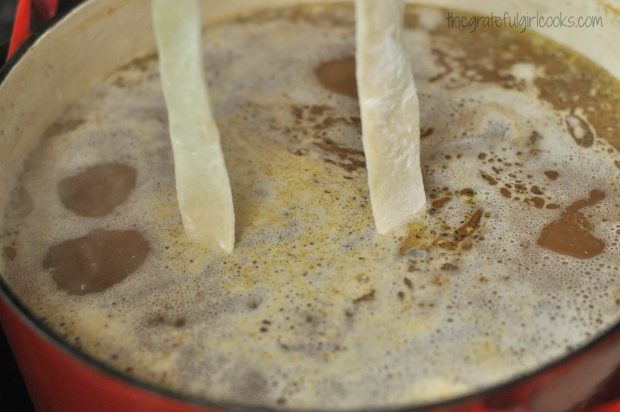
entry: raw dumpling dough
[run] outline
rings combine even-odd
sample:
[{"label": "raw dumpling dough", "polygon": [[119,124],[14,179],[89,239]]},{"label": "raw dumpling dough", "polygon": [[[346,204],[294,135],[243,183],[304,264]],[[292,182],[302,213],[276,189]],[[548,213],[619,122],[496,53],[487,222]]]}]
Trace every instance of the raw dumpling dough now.
[{"label": "raw dumpling dough", "polygon": [[193,242],[208,245],[215,241],[219,247],[228,253],[232,252],[234,245],[234,210],[230,183],[220,142],[220,135],[211,110],[204,74],[201,43],[201,11],[197,0],[153,0],[152,7],[154,29],[158,48],[161,80],[168,111],[169,125],[174,157],[177,197],[186,234]]},{"label": "raw dumpling dough", "polygon": [[358,91],[362,118],[363,142],[366,159],[372,210],[378,233],[383,234],[408,223],[416,213],[425,207],[426,202],[420,163],[420,134],[419,103],[409,59],[402,37],[404,12],[404,0],[356,0],[357,48],[356,54]]}]

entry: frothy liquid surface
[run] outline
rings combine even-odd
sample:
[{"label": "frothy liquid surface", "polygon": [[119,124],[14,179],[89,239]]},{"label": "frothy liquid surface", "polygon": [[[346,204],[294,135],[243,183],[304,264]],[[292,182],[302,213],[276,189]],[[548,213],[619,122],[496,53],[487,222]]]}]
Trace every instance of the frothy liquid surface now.
[{"label": "frothy liquid surface", "polygon": [[118,72],[67,112],[48,132],[16,187],[3,240],[5,273],[18,294],[52,327],[83,350],[145,380],[196,395],[231,401],[286,407],[371,407],[430,401],[498,383],[565,354],[615,322],[620,316],[620,285],[618,261],[620,158],[617,151],[620,122],[620,88],[617,81],[568,51],[539,38],[506,31],[482,31],[472,34],[446,28],[439,9],[412,8],[407,17],[406,39],[410,47],[422,108],[422,159],[430,212],[403,232],[381,238],[375,234],[369,203],[354,78],[354,25],[352,8],[332,6],[270,11],[213,26],[206,30],[206,71],[234,191],[238,243],[232,256],[223,256],[190,244],[185,237],[176,204],[172,155],[155,59],[143,59]]}]

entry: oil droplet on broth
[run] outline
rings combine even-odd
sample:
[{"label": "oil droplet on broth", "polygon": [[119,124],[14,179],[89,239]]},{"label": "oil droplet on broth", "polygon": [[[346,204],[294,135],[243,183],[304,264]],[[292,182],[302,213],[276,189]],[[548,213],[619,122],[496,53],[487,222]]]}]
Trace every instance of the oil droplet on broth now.
[{"label": "oil droplet on broth", "polygon": [[544,173],[546,177],[553,181],[557,179],[559,177],[559,173],[556,171],[552,170],[548,170],[544,172]]},{"label": "oil droplet on broth", "polygon": [[573,138],[576,144],[587,149],[593,145],[595,136],[591,129],[584,119],[577,115],[574,114],[567,117],[566,122],[567,127],[570,134]]},{"label": "oil droplet on broth", "polygon": [[[448,250],[455,250],[461,243],[475,234],[480,227],[484,213],[483,209],[477,209],[466,219],[462,225],[457,228],[444,227],[445,233],[438,235],[435,231],[428,228],[423,224],[418,222],[414,222],[409,225],[409,233],[401,245],[399,252],[401,256],[407,254],[416,249],[423,250],[429,250],[436,247]],[[461,249],[466,250],[472,247],[470,242],[461,245]]]},{"label": "oil droplet on broth", "polygon": [[15,259],[17,255],[17,252],[15,248],[10,246],[7,246],[3,248],[3,253],[6,258],[11,261]]},{"label": "oil droplet on broth", "polygon": [[58,185],[58,192],[60,199],[64,206],[81,216],[90,217],[102,217],[110,213],[115,208],[125,202],[136,185],[137,173],[135,168],[119,163],[107,163],[92,167],[78,174],[62,179]]},{"label": "oil droplet on broth", "polygon": [[603,252],[606,246],[604,242],[596,237],[591,233],[592,226],[585,215],[579,211],[586,207],[595,205],[605,198],[605,192],[598,190],[593,190],[587,199],[582,199],[575,202],[566,208],[558,219],[544,227],[538,239],[537,244],[542,247],[551,251],[562,254],[581,259],[585,259],[593,257]]},{"label": "oil droplet on broth", "polygon": [[123,231],[108,231],[100,229],[96,229],[85,236],[64,241],[49,248],[43,262],[43,267],[52,274],[53,279],[59,288],[71,294],[80,295],[102,291],[120,282],[140,267],[150,251],[150,245],[139,232],[133,230]]},{"label": "oil droplet on broth", "polygon": [[315,70],[315,74],[320,83],[325,89],[338,94],[345,95],[357,100],[358,99],[356,77],[356,62],[354,57],[346,57],[346,58],[327,61],[319,65]]}]

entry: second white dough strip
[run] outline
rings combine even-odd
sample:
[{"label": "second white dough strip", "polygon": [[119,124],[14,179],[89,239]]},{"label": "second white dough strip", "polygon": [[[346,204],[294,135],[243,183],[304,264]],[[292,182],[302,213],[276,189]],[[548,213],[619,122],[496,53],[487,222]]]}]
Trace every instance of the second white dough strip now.
[{"label": "second white dough strip", "polygon": [[419,103],[409,58],[402,39],[404,11],[404,0],[356,0],[356,42],[357,80],[362,122],[363,142],[366,159],[371,202],[373,215],[378,233],[383,234],[407,224],[421,210],[425,208],[426,201],[420,163],[420,124]]}]

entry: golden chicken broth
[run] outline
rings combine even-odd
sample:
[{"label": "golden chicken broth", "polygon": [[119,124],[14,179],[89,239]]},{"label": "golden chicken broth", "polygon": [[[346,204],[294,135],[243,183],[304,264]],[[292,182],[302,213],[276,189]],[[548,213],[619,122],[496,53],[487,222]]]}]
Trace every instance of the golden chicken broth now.
[{"label": "golden chicken broth", "polygon": [[47,132],[16,185],[3,239],[4,271],[12,287],[39,317],[76,347],[140,379],[189,394],[220,400],[280,407],[345,408],[383,406],[432,401],[486,387],[525,373],[574,349],[620,319],[619,245],[620,87],[617,80],[576,54],[540,37],[503,30],[462,31],[446,27],[444,10],[422,7],[408,9],[405,32],[421,101],[422,162],[429,203],[427,213],[402,231],[386,236],[376,235],[369,204],[355,79],[353,7],[333,5],[263,11],[208,27],[205,32],[205,68],[234,193],[237,244],[229,256],[191,244],[185,237],[177,206],[167,120],[155,57],[143,58],[117,72],[70,109]]}]

